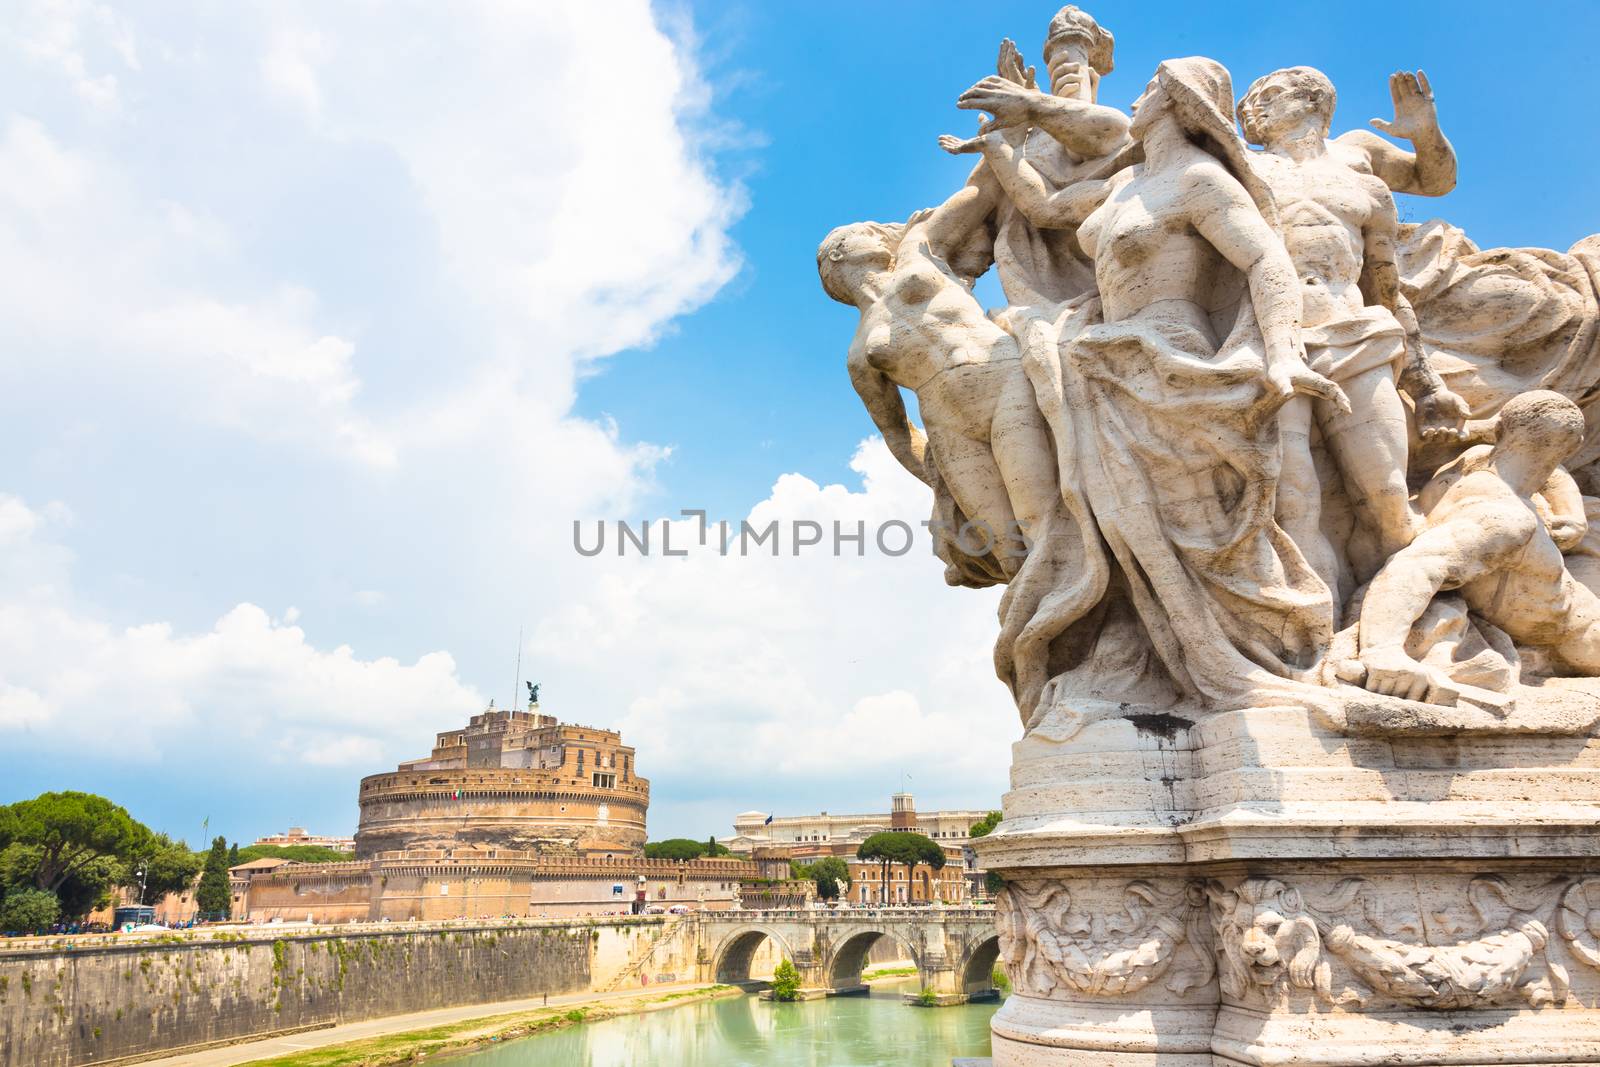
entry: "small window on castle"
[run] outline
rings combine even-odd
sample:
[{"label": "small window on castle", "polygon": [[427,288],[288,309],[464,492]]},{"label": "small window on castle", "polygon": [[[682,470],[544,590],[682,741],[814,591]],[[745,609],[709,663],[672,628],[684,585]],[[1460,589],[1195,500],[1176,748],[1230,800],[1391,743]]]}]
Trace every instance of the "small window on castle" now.
[{"label": "small window on castle", "polygon": [[616,773],[607,773],[595,772],[592,776],[593,784],[595,788],[615,788],[616,784]]}]

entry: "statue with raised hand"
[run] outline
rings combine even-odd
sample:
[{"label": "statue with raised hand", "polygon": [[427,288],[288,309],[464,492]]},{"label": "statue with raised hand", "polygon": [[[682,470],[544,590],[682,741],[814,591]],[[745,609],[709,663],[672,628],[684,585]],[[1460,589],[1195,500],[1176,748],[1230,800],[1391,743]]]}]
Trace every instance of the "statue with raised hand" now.
[{"label": "statue with raised hand", "polygon": [[1369,125],[1388,136],[1411,143],[1414,150],[1408,151],[1366,130],[1352,130],[1336,138],[1336,142],[1364,154],[1373,173],[1395,192],[1427,196],[1443,196],[1455,187],[1457,178],[1457,159],[1452,146],[1440,129],[1433,93],[1425,71],[1399,71],[1392,74],[1389,81],[1395,112],[1394,120],[1372,119]]},{"label": "statue with raised hand", "polygon": [[[1246,141],[1264,148],[1248,158],[1271,190],[1281,219],[1280,231],[1299,280],[1304,311],[1302,336],[1311,368],[1340,385],[1351,403],[1347,410],[1319,401],[1314,411],[1324,444],[1337,465],[1345,494],[1359,522],[1347,549],[1358,583],[1370,578],[1387,558],[1410,542],[1419,520],[1409,504],[1407,411],[1396,385],[1412,399],[1421,438],[1457,435],[1468,413],[1465,403],[1446,388],[1424,353],[1415,316],[1401,289],[1395,247],[1400,222],[1390,188],[1371,172],[1370,154],[1328,136],[1336,102],[1336,88],[1320,70],[1295,66],[1266,74],[1251,85],[1235,109]],[[1302,492],[1286,495],[1280,503],[1280,520],[1296,540],[1305,543],[1321,528],[1321,494],[1315,473],[1307,471]]]}]

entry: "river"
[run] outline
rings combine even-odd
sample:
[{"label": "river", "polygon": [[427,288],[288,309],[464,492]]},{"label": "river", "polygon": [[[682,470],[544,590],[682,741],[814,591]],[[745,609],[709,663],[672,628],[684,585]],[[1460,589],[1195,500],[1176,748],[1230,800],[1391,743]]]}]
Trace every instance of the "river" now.
[{"label": "river", "polygon": [[620,1017],[517,1040],[448,1060],[449,1067],[675,1067],[692,1063],[696,1067],[949,1067],[952,1057],[989,1055],[989,1019],[999,1005],[993,1002],[939,1008],[914,1007],[901,1002],[900,993],[917,989],[914,981],[876,984],[871,996],[834,998],[788,1004],[765,1003],[752,996],[716,1000],[640,1015]]}]

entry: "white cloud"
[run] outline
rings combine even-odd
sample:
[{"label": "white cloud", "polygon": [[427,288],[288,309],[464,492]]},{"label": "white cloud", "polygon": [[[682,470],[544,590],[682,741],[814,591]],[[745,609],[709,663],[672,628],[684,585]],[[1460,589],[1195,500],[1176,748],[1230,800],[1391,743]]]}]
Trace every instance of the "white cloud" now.
[{"label": "white cloud", "polygon": [[[928,515],[928,491],[896,465],[880,438],[860,446],[851,464],[863,481],[858,491],[785,474],[745,518],[757,530],[776,520],[785,539],[779,556],[754,551],[719,555],[716,527],[709,529],[710,548],[680,559],[661,556],[660,528],[652,530],[652,555],[617,557],[614,538],[604,554],[580,561],[585,588],[538,628],[529,644],[531,658],[595,681],[584,702],[627,708],[617,721],[639,751],[641,772],[670,776],[679,787],[752,795],[775,787],[816,791],[825,808],[827,787],[888,793],[902,770],[934,784],[946,798],[962,795],[991,804],[1003,789],[1007,747],[1020,732],[1015,713],[989,662],[998,594],[947,588],[923,533],[904,557],[887,557],[874,548],[874,530],[893,519],[915,526]],[[825,542],[794,557],[788,533],[796,520],[819,523]],[[832,555],[834,523],[847,534],[866,529],[865,556],[847,541],[842,556]],[[674,523],[673,550],[696,545],[697,522]],[[898,550],[898,533],[884,542]],[[592,523],[583,536],[593,545]]]},{"label": "white cloud", "polygon": [[[481,709],[481,697],[458,679],[451,655],[433,651],[406,665],[392,658],[360,659],[348,646],[319,650],[289,615],[278,621],[253,604],[237,604],[204,633],[180,633],[164,621],[117,628],[62,581],[40,586],[23,580],[23,568],[11,566],[0,577],[0,732],[14,745],[26,735],[35,747],[71,749],[85,759],[115,753],[120,760],[188,760],[209,752],[230,760],[340,767],[346,774],[383,765],[423,747],[440,720],[453,721]],[[63,552],[53,541],[49,514],[8,495],[0,498],[0,545],[13,563],[29,563]]]},{"label": "white cloud", "polygon": [[316,67],[333,57],[325,36],[313,30],[286,28],[273,34],[267,49],[260,62],[261,75],[268,88],[293,105],[303,109],[308,118],[314,122],[320,120],[322,113],[322,97],[316,71]]},{"label": "white cloud", "polygon": [[[694,143],[694,126],[708,99],[691,59],[655,23],[648,5],[509,5],[483,0],[439,7],[263,3],[220,12],[200,3],[118,17],[91,3],[43,3],[15,15],[0,47],[68,74],[67,96],[26,82],[12,95],[32,103],[0,115],[0,371],[44,359],[78,370],[73,387],[114,397],[138,390],[149,414],[342,457],[382,470],[462,448],[487,448],[513,419],[540,447],[503,453],[532,476],[538,453],[562,449],[594,465],[572,481],[592,485],[619,471],[625,487],[650,461],[569,418],[578,368],[596,357],[651,341],[670,319],[704,302],[736,272],[739,258],[726,233],[744,206],[740,191],[717,180]],[[384,350],[418,335],[434,349],[424,374]],[[411,292],[361,293],[364,274],[410,274]],[[383,233],[342,234],[341,220],[377,210]],[[85,125],[82,110],[105,110],[106,99],[121,99],[116,114]],[[285,194],[301,186],[316,190],[310,204]],[[325,235],[307,211],[333,223]]]},{"label": "white cloud", "polygon": [[89,52],[96,49],[110,55],[102,57],[107,64],[135,72],[139,66],[137,51],[127,25],[109,6],[78,0],[20,0],[6,36],[30,65],[57,75],[84,104],[99,112],[114,112],[120,105],[118,75],[102,66],[99,73],[92,72]]},{"label": "white cloud", "polygon": [[[946,589],[923,541],[907,558],[583,559],[570,548],[571,516],[634,514],[666,449],[572,412],[578,382],[609,352],[647,344],[713,295],[740,267],[729,233],[745,202],[706,153],[726,143],[687,33],[666,34],[648,4],[204,4],[155,9],[45,3],[0,17],[0,445],[15,462],[6,488],[47,506],[0,496],[0,746],[98,777],[120,764],[296,767],[297,786],[354,801],[354,778],[416,755],[490,695],[461,682],[455,665],[503,647],[505,685],[518,624],[531,626],[524,677],[550,682],[545,706],[569,719],[620,726],[658,782],[656,824],[694,789],[721,790],[746,809],[775,781],[882,792],[905,770],[992,799],[1016,718],[989,665],[994,596]],[[923,518],[927,492],[895,467],[879,443],[857,453],[858,488],[783,475],[749,518],[847,522]]]}]

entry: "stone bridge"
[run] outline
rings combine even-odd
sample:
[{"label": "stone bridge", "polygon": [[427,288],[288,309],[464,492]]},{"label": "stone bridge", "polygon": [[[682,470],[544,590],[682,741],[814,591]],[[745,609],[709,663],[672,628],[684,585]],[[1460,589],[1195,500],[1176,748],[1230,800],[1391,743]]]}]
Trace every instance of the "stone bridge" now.
[{"label": "stone bridge", "polygon": [[992,975],[998,954],[997,927],[992,909],[907,908],[776,911],[714,911],[693,913],[698,979],[747,986],[752,983],[751,962],[764,940],[772,940],[779,955],[792,961],[800,974],[803,997],[865,993],[861,972],[873,945],[889,937],[916,966],[922,989],[931,991],[938,1004],[953,1004],[996,995]]}]

